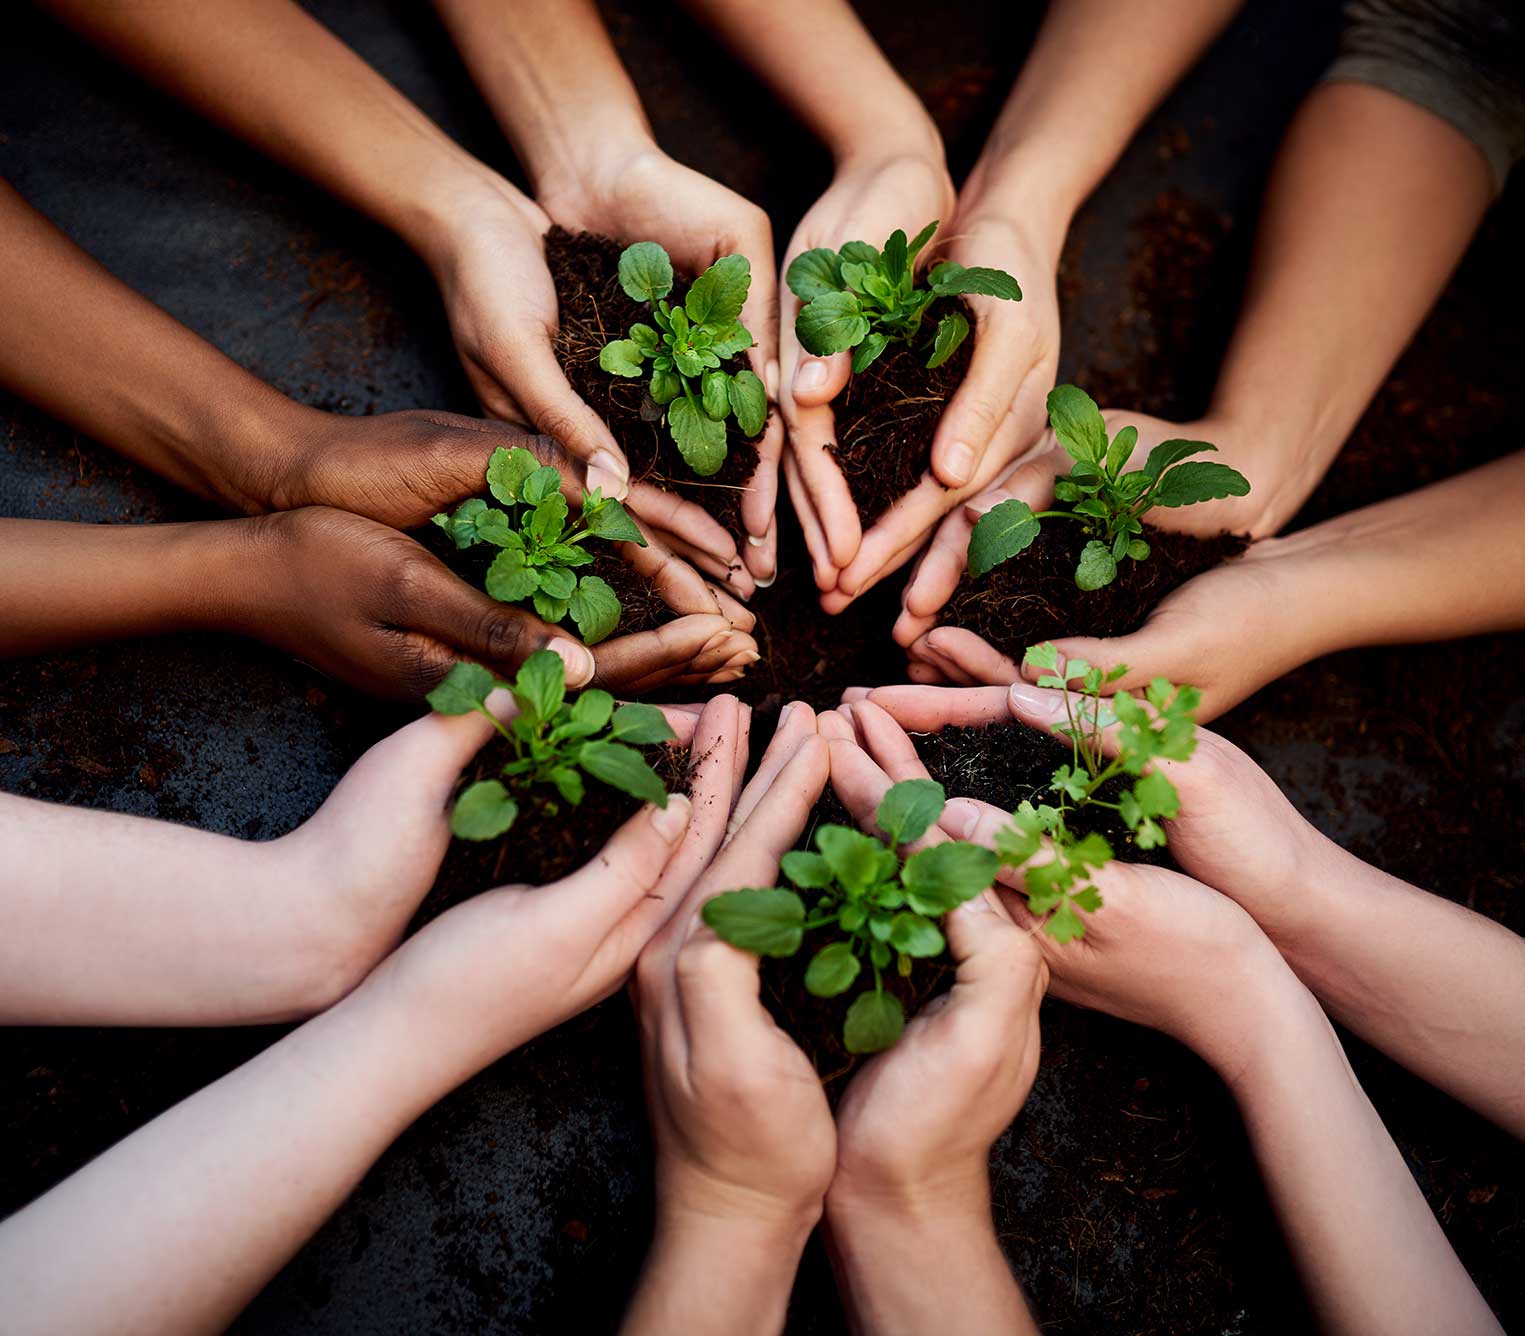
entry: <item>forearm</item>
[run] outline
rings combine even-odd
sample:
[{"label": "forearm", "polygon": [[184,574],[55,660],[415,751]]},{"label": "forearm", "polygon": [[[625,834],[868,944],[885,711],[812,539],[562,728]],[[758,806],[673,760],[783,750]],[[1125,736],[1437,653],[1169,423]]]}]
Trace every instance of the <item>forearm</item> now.
[{"label": "forearm", "polygon": [[1493,182],[1485,158],[1467,138],[1438,117],[1385,91],[1354,84],[1330,84],[1314,90],[1294,119],[1269,184],[1245,301],[1216,388],[1210,416],[1235,423],[1233,461],[1266,500],[1268,533],[1289,520],[1316,486],[1459,262],[1491,200]]},{"label": "forearm", "polygon": [[896,73],[846,0],[783,0],[761,5],[749,0],[684,0],[685,5],[766,82],[777,97],[829,148],[839,165],[852,158],[909,153],[933,157],[940,163],[943,156],[940,134],[915,94]]},{"label": "forearm", "polygon": [[1489,1333],[1501,1330],[1457,1258],[1348,1063],[1332,1029],[1308,991],[1299,988],[1269,1002],[1259,1034],[1237,1037],[1233,1088],[1272,1203],[1323,1330],[1335,1333]]}]

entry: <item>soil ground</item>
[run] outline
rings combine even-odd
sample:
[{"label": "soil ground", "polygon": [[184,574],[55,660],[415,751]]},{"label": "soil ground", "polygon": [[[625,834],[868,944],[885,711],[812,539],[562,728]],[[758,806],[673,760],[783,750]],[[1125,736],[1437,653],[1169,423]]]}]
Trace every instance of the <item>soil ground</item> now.
[{"label": "soil ground", "polygon": [[[25,9],[10,15],[0,62],[0,172],[117,274],[286,392],[338,412],[474,408],[426,272],[397,242],[189,116]],[[418,1121],[237,1324],[246,1333],[560,1332],[610,1329],[639,1267],[651,1215],[651,1182],[634,1029],[620,997],[503,1060]],[[1310,1327],[1227,1094],[1199,1062],[1166,1039],[1052,1002],[1044,1006],[1044,1060],[1028,1105],[997,1146],[992,1169],[999,1233],[1047,1328],[1059,1333],[1271,1333]],[[1060,373],[1108,404],[1168,415],[1201,411],[1238,301],[1264,175],[1290,112],[1330,58],[1338,15],[1324,0],[1248,6],[1201,66],[1163,106],[1076,222],[1060,276],[1065,333]],[[310,815],[360,749],[402,720],[259,645],[187,636],[0,665],[0,788],[41,798],[167,818],[256,840],[282,834]],[[1525,638],[1336,655],[1271,686],[1221,721],[1327,834],[1387,870],[1525,929],[1518,830],[1525,757]],[[1525,393],[1519,375],[1525,186],[1517,178],[1299,524],[1399,493],[1518,448]],[[277,1031],[12,1030],[0,1034],[0,1213],[22,1204],[125,1134],[266,1045]],[[781,239],[826,180],[827,159],[724,55],[688,30],[681,11],[617,0],[606,12],[663,141],[682,159],[763,203]],[[1353,1063],[1449,1236],[1507,1327],[1524,1327],[1525,1152],[1505,1136],[1357,1044]],[[937,25],[911,0],[884,0],[864,18],[942,124],[956,176],[967,169],[1013,75],[1042,7],[974,0]],[[12,400],[0,400],[0,514],[115,523],[197,517],[199,505]],[[760,704],[797,692],[829,704],[840,685],[898,677],[902,663],[887,635],[898,597],[895,581],[832,623],[818,617],[796,532],[785,526],[786,574],[757,600],[765,657],[745,689]],[[314,0],[310,8],[472,150],[512,172],[510,156],[427,6]],[[844,1331],[824,1256],[811,1248],[794,1294],[792,1333]]]}]

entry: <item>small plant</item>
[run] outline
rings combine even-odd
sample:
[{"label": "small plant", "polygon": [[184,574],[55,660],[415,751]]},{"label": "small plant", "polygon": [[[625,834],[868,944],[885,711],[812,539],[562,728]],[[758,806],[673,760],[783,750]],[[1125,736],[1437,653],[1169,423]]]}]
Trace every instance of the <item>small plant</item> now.
[{"label": "small plant", "polygon": [[[426,699],[434,710],[451,716],[481,711],[512,746],[515,757],[502,767],[502,778],[474,782],[460,794],[451,813],[451,832],[462,839],[487,840],[506,834],[518,817],[520,801],[533,801],[549,815],[559,811],[553,793],[572,806],[582,803],[586,775],[641,800],[665,808],[668,796],[661,780],[636,747],[671,741],[675,735],[660,710],[644,703],[615,705],[612,695],[599,689],[583,690],[571,704],[565,701],[564,665],[558,655],[543,649],[527,657],[512,684],[499,681],[484,666],[459,661]],[[505,727],[486,707],[486,697],[499,686],[510,690],[518,706],[518,715]]]},{"label": "small plant", "polygon": [[620,284],[629,297],[650,307],[655,327],[640,322],[631,327],[628,338],[613,340],[602,347],[598,364],[606,372],[628,378],[641,378],[650,362],[649,399],[666,409],[670,435],[687,464],[699,477],[716,474],[727,457],[726,420],[733,415],[741,432],[749,438],[762,432],[767,416],[767,398],[762,382],[751,370],[725,371],[721,362],[753,346],[754,339],[738,319],[750,288],[750,266],[746,257],[736,254],[722,256],[692,283],[681,305],[671,305],[665,300],[674,285],[674,271],[663,247],[649,241],[636,243],[622,252],[617,266]]},{"label": "small plant", "polygon": [[[852,368],[856,374],[871,365],[892,342],[914,343],[928,307],[936,300],[970,293],[1020,301],[1022,294],[1015,278],[1001,270],[943,262],[932,267],[925,287],[915,286],[915,260],[940,225],[934,220],[908,243],[904,231],[896,229],[881,251],[862,241],[849,241],[838,251],[820,247],[800,253],[787,268],[786,283],[804,304],[795,321],[801,344],[811,353],[824,356],[854,349]],[[947,361],[969,334],[969,323],[960,309],[943,314],[933,335],[926,365],[931,370]]]},{"label": "small plant", "polygon": [[1177,507],[1249,493],[1250,483],[1232,467],[1211,461],[1180,462],[1195,454],[1217,451],[1210,443],[1177,439],[1164,441],[1152,449],[1142,470],[1122,473],[1137,444],[1137,429],[1126,425],[1109,440],[1101,412],[1091,398],[1072,384],[1054,388],[1047,401],[1050,422],[1061,445],[1075,462],[1069,474],[1055,480],[1055,498],[1071,504],[1071,509],[1033,512],[1027,503],[1013,498],[996,505],[976,522],[967,551],[970,575],[980,577],[1033,544],[1045,519],[1079,520],[1093,537],[1085,544],[1076,571],[1076,585],[1087,592],[1106,586],[1116,578],[1120,561],[1148,559],[1151,547],[1143,537],[1142,516],[1155,506]]},{"label": "small plant", "polygon": [[722,893],[704,904],[702,918],[725,942],[760,955],[789,958],[800,949],[806,932],[835,926],[845,936],[818,949],[806,970],[805,986],[812,995],[833,998],[852,987],[867,963],[873,974],[873,989],[860,992],[846,1012],[843,1042],[850,1053],[872,1053],[893,1045],[905,1027],[901,1001],[884,989],[883,974],[893,959],[901,976],[910,975],[913,959],[942,955],[946,944],[936,920],[990,886],[999,867],[995,853],[967,842],[942,842],[901,859],[896,848],[920,838],[935,823],[944,805],[944,789],[931,780],[912,780],[892,785],[876,812],[883,841],[841,825],[824,825],[815,832],[816,852],[795,850],[782,856],[781,871],[797,889],[819,894],[811,912],[795,889],[751,888]]},{"label": "small plant", "polygon": [[462,550],[483,542],[502,549],[489,566],[484,583],[488,595],[503,603],[531,601],[538,615],[554,625],[570,615],[583,641],[590,645],[605,639],[618,625],[622,607],[611,585],[596,575],[577,576],[575,569],[592,563],[597,558],[582,545],[591,537],[646,546],[646,539],[620,502],[593,489],[584,495],[579,521],[571,521],[558,470],[540,463],[526,448],[497,448],[492,455],[485,475],[488,488],[503,510],[478,497],[463,502],[451,515],[437,514],[431,518]]},{"label": "small plant", "polygon": [[[1100,688],[1121,678],[1129,670],[1122,664],[1105,673],[1080,659],[1060,665],[1057,648],[1048,642],[1028,648],[1024,662],[1043,670],[1038,685],[1065,691],[1066,722],[1053,730],[1071,741],[1072,761],[1054,771],[1049,788],[1056,796],[1053,803],[1022,802],[994,843],[1002,865],[1023,868],[1039,851],[1046,836],[1051,845],[1052,861],[1026,868],[1023,874],[1029,912],[1044,920],[1045,930],[1062,943],[1084,936],[1085,925],[1078,911],[1095,912],[1103,901],[1090,876],[1113,859],[1112,847],[1100,833],[1077,836],[1068,828],[1067,816],[1086,808],[1104,808],[1118,812],[1141,849],[1161,847],[1167,842],[1160,821],[1177,817],[1180,797],[1172,783],[1149,763],[1158,760],[1186,761],[1195,750],[1195,713],[1202,695],[1195,687],[1176,687],[1164,678],[1155,678],[1144,691],[1149,708],[1126,691],[1118,691],[1103,705]],[[1126,775],[1136,781],[1113,802],[1097,796],[1105,784]],[[1110,761],[1102,754],[1101,731],[1117,725],[1116,754]],[[1080,705],[1072,704],[1071,683],[1078,683]]]}]

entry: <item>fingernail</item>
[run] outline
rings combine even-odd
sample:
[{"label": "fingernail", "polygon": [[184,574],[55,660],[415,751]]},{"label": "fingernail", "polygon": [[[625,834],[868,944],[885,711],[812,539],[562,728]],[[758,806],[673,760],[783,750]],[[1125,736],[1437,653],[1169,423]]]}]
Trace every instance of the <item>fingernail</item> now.
[{"label": "fingernail", "polygon": [[769,400],[776,401],[778,396],[779,372],[779,364],[775,357],[766,362],[764,380],[766,393]]},{"label": "fingernail", "polygon": [[588,466],[586,483],[589,490],[598,489],[604,497],[623,500],[628,492],[628,469],[617,457],[606,451],[600,451],[594,455]]},{"label": "fingernail", "polygon": [[688,798],[681,795],[669,795],[666,807],[655,809],[652,816],[652,827],[665,840],[671,842],[681,834],[688,824],[690,805]]},{"label": "fingernail", "polygon": [[984,515],[1008,498],[997,495],[984,494],[969,500],[966,504],[966,508],[978,515]]},{"label": "fingernail", "polygon": [[1034,686],[1022,681],[1014,681],[1008,688],[1009,703],[1012,710],[1026,717],[1057,718],[1063,714],[1063,693]]},{"label": "fingernail", "polygon": [[955,798],[948,801],[944,808],[939,823],[946,832],[960,839],[969,839],[979,823],[979,809],[968,799]]},{"label": "fingernail", "polygon": [[765,537],[759,537],[754,535],[748,534],[747,539],[748,544],[753,547],[762,547],[766,541]]},{"label": "fingernail", "polygon": [[795,391],[812,391],[821,387],[826,383],[828,376],[826,364],[819,359],[805,358],[797,368],[794,380]]},{"label": "fingernail", "polygon": [[566,686],[579,689],[592,679],[595,669],[594,657],[586,647],[574,641],[563,638],[552,639],[547,648],[563,660]]},{"label": "fingernail", "polygon": [[777,576],[777,571],[765,578],[754,576],[754,586],[757,588],[769,588],[776,582]]},{"label": "fingernail", "polygon": [[986,914],[992,912],[992,908],[989,898],[989,891],[985,891],[965,902],[960,908],[964,914]]},{"label": "fingernail", "polygon": [[974,451],[967,443],[957,442],[946,451],[944,472],[959,485],[966,483],[972,474],[975,461]]},{"label": "fingernail", "polygon": [[702,646],[696,657],[715,651],[724,643],[730,640],[733,633],[728,629],[713,636]]},{"label": "fingernail", "polygon": [[851,686],[844,689],[841,696],[842,702],[853,703],[867,699],[870,689],[862,686]]},{"label": "fingernail", "polygon": [[795,702],[788,702],[783,705],[780,711],[776,725],[776,731],[781,731],[784,727],[795,707]]}]

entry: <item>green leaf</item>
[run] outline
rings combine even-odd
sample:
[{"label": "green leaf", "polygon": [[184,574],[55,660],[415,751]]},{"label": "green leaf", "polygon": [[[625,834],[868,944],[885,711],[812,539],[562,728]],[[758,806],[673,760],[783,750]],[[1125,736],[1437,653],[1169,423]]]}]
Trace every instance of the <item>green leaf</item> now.
[{"label": "green leaf", "polygon": [[1024,660],[1025,664],[1057,673],[1059,666],[1058,649],[1052,642],[1046,641],[1030,647],[1025,650]]},{"label": "green leaf", "polygon": [[852,263],[870,266],[877,266],[880,257],[877,249],[870,244],[859,240],[846,242],[840,249],[839,254],[843,263]]},{"label": "green leaf", "polygon": [[1160,479],[1151,496],[1152,504],[1173,508],[1205,501],[1249,494],[1250,486],[1242,474],[1228,466],[1210,461],[1192,461],[1169,468]]},{"label": "green leaf", "polygon": [[561,485],[560,473],[552,466],[543,465],[537,467],[525,478],[520,487],[520,499],[522,503],[537,506],[552,495],[559,494]]},{"label": "green leaf", "polygon": [[596,503],[590,505],[585,502],[582,514],[583,523],[592,534],[611,542],[632,542],[645,547],[646,541],[639,527],[622,504],[617,499],[600,497]]},{"label": "green leaf", "polygon": [[640,345],[629,339],[618,339],[605,344],[599,353],[599,366],[604,372],[627,378],[636,378],[643,374],[643,351]]},{"label": "green leaf", "polygon": [[556,542],[565,531],[569,508],[565,497],[559,491],[547,496],[536,505],[526,524],[527,533],[537,544],[546,545]]},{"label": "green leaf", "polygon": [[705,368],[704,358],[698,351],[681,351],[674,353],[674,362],[679,373],[688,378],[700,376]]},{"label": "green leaf", "polygon": [[487,570],[484,583],[487,594],[498,602],[517,604],[537,591],[540,583],[539,571],[527,566],[524,551],[518,548],[506,548],[498,554]]},{"label": "green leaf", "polygon": [[1106,468],[1109,475],[1117,477],[1130,458],[1136,446],[1138,433],[1134,426],[1126,426],[1119,430],[1112,440],[1106,455]]},{"label": "green leaf", "polygon": [[517,805],[499,780],[486,780],[472,784],[461,793],[451,813],[450,827],[453,834],[460,838],[472,840],[487,840],[503,835],[513,825],[517,815]]},{"label": "green leaf", "polygon": [[876,330],[871,330],[860,344],[855,348],[852,360],[852,370],[854,374],[861,374],[880,357],[888,345],[889,341],[886,335]]},{"label": "green leaf", "polygon": [[824,889],[833,885],[834,875],[829,864],[820,854],[801,850],[794,850],[784,854],[780,861],[780,868],[786,878],[796,886],[806,889]]},{"label": "green leaf", "polygon": [[824,247],[805,251],[795,257],[786,270],[786,285],[803,302],[809,302],[817,297],[842,290],[840,261],[836,252]]},{"label": "green leaf", "polygon": [[569,609],[569,600],[553,598],[538,590],[532,596],[532,604],[538,616],[548,623],[555,624],[559,623],[567,616]]},{"label": "green leaf", "polygon": [[621,253],[618,264],[618,275],[622,289],[635,301],[651,304],[668,295],[673,285],[673,269],[666,251],[655,242],[646,241],[634,244]]},{"label": "green leaf", "polygon": [[490,671],[476,663],[456,662],[436,688],[427,694],[426,700],[434,711],[448,715],[460,715],[476,710],[499,683]]},{"label": "green leaf", "polygon": [[853,828],[837,825],[824,825],[816,831],[815,842],[821,854],[842,886],[850,891],[861,893],[877,881],[881,865],[880,854],[886,851],[879,842]]},{"label": "green leaf", "polygon": [[727,372],[718,370],[705,371],[702,380],[701,406],[705,415],[717,421],[722,421],[729,415],[730,403],[728,388],[730,376]]},{"label": "green leaf", "polygon": [[1047,398],[1047,408],[1051,425],[1061,444],[1072,459],[1098,465],[1104,460],[1107,444],[1104,420],[1095,402],[1075,385],[1060,385],[1050,392]]},{"label": "green leaf", "polygon": [[1037,852],[1041,844],[1041,827],[1029,804],[1027,812],[1014,813],[1012,823],[998,831],[995,838],[995,851],[1002,865],[1014,868],[1021,867]]},{"label": "green leaf", "polygon": [[1172,439],[1160,443],[1151,450],[1142,472],[1149,481],[1156,481],[1164,471],[1176,463],[1194,454],[1205,452],[1216,452],[1216,446],[1209,443],[1182,439]]},{"label": "green leaf", "polygon": [[710,347],[712,352],[722,359],[728,358],[753,346],[755,342],[749,331],[739,321],[735,321],[715,329]]},{"label": "green leaf", "polygon": [[910,906],[921,913],[934,916],[945,913],[989,887],[999,867],[999,860],[994,852],[981,846],[961,841],[948,841],[922,850],[906,860],[901,874]]},{"label": "green leaf", "polygon": [[939,224],[938,220],[934,220],[925,226],[910,242],[907,251],[908,261],[913,262],[934,234]]},{"label": "green leaf", "polygon": [[467,549],[479,540],[478,521],[490,508],[482,498],[471,498],[461,503],[450,517],[434,516],[434,522],[453,538],[457,549]]},{"label": "green leaf", "polygon": [[671,402],[682,392],[683,384],[679,375],[674,370],[654,370],[648,388],[648,392],[655,403],[665,405]]},{"label": "green leaf", "polygon": [[859,298],[851,292],[825,294],[814,299],[801,309],[796,319],[796,332],[806,350],[815,355],[829,355],[844,351],[862,342],[869,332],[869,323],[863,316]]},{"label": "green leaf", "polygon": [[907,272],[908,262],[908,250],[906,234],[902,229],[896,229],[887,240],[881,254],[881,265],[884,274],[892,285],[898,287],[903,276]]},{"label": "green leaf", "polygon": [[565,696],[564,664],[558,655],[548,650],[539,650],[530,655],[521,667],[511,689],[522,713],[532,724],[551,721],[562,704]]},{"label": "green leaf", "polygon": [[608,723],[614,708],[613,696],[601,689],[591,688],[583,691],[571,705],[566,722],[559,725],[552,731],[551,737],[554,742],[567,738],[583,738],[595,734]]},{"label": "green leaf", "polygon": [[520,499],[520,490],[525,480],[542,465],[533,453],[523,447],[503,448],[496,448],[489,460],[486,475],[486,479],[490,492],[503,505],[516,505]]},{"label": "green leaf", "polygon": [[1147,541],[1137,538],[1129,540],[1127,547],[1127,555],[1134,560],[1139,561],[1145,560],[1150,556],[1151,548]]},{"label": "green leaf", "polygon": [[652,745],[664,743],[674,740],[676,736],[662,711],[655,706],[637,703],[621,704],[614,713],[611,729],[611,739],[637,745]]},{"label": "green leaf", "polygon": [[730,407],[743,434],[748,437],[756,436],[764,429],[767,417],[767,398],[763,382],[751,370],[740,370],[728,380],[727,390]]},{"label": "green leaf", "polygon": [[953,311],[942,317],[938,324],[935,335],[932,354],[925,366],[929,369],[934,369],[945,363],[965,340],[969,332],[968,321],[961,312]]},{"label": "green leaf", "polygon": [[1108,585],[1116,578],[1117,564],[1106,544],[1097,540],[1091,540],[1084,546],[1076,572],[1076,584],[1081,590],[1091,591]]},{"label": "green leaf", "polygon": [[854,953],[850,942],[840,941],[822,948],[812,959],[806,971],[804,982],[807,992],[818,997],[834,997],[847,990],[856,979],[861,969],[861,963]]},{"label": "green leaf", "polygon": [[668,413],[669,425],[674,441],[688,466],[699,476],[706,477],[716,473],[724,462],[727,453],[725,424],[710,418],[686,396],[672,402]]},{"label": "green leaf", "polygon": [[965,267],[954,262],[943,262],[932,269],[929,275],[929,288],[935,295],[944,297],[965,294],[985,295],[1008,300],[1021,300],[1021,290],[1015,278],[1001,270],[984,267]]},{"label": "green leaf", "polygon": [[1013,498],[1000,503],[980,517],[972,531],[968,551],[968,567],[971,575],[977,578],[987,573],[997,565],[1026,549],[1038,537],[1041,526],[1026,502]]},{"label": "green leaf", "polygon": [[860,994],[849,1008],[844,1025],[844,1043],[849,1053],[862,1054],[878,1052],[890,1047],[900,1038],[905,1026],[904,1011],[898,999],[887,993],[875,991]]},{"label": "green leaf", "polygon": [[802,942],[805,904],[795,892],[779,888],[748,888],[722,893],[707,901],[700,910],[703,920],[721,939],[738,948],[761,956],[788,957],[796,954]]},{"label": "green leaf", "polygon": [[596,644],[607,638],[618,626],[622,608],[614,589],[597,575],[588,575],[581,578],[569,596],[567,609],[578,629],[580,637],[586,645]]},{"label": "green leaf", "polygon": [[565,601],[570,599],[577,585],[577,577],[574,572],[564,567],[556,566],[545,566],[539,570],[540,591],[549,598],[559,601]]},{"label": "green leaf", "polygon": [[930,779],[914,779],[893,784],[885,793],[877,809],[876,820],[879,827],[895,846],[917,841],[935,823],[945,804],[946,794],[942,785]]},{"label": "green leaf", "polygon": [[890,926],[889,943],[905,955],[923,958],[937,956],[944,951],[946,943],[942,933],[930,920],[920,914],[901,912],[893,916]]},{"label": "green leaf", "polygon": [[1140,778],[1126,797],[1132,799],[1132,806],[1142,817],[1172,820],[1179,816],[1180,804],[1179,794],[1174,786],[1164,774],[1158,771],[1151,771]]},{"label": "green leaf", "polygon": [[522,550],[524,545],[522,535],[513,527],[510,518],[504,511],[489,507],[479,514],[476,525],[478,535],[483,541],[501,548],[518,548]]},{"label": "green leaf", "polygon": [[1062,944],[1084,937],[1085,929],[1084,922],[1076,912],[1070,898],[1065,898],[1059,901],[1053,912],[1044,924],[1045,931],[1057,941]]},{"label": "green leaf", "polygon": [[667,806],[667,793],[661,780],[637,750],[618,742],[593,741],[583,747],[580,759],[581,768],[595,778],[643,802],[650,802],[660,807]]},{"label": "green leaf", "polygon": [[750,264],[746,257],[739,254],[721,256],[693,282],[685,298],[684,308],[690,320],[697,325],[725,325],[737,319],[746,300],[750,284]]}]

